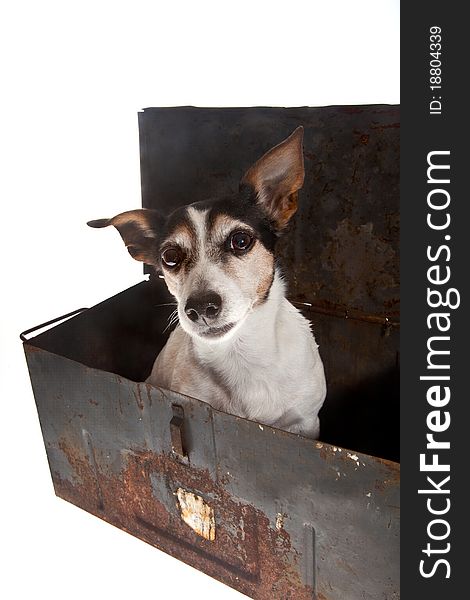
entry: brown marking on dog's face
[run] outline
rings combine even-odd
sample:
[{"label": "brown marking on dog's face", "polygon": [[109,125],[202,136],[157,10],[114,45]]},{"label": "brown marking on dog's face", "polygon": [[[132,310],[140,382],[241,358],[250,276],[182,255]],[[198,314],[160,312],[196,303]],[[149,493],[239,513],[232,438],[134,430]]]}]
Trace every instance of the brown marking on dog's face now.
[{"label": "brown marking on dog's face", "polygon": [[271,270],[269,272],[269,267],[267,266],[266,274],[259,282],[256,292],[257,299],[253,306],[255,307],[258,306],[266,301],[269,295],[269,291],[273,282],[274,278],[274,257],[272,257],[272,261],[270,263]]},{"label": "brown marking on dog's face", "polygon": [[[258,306],[266,300],[274,277],[274,255],[264,247],[260,240],[255,239],[252,247],[247,253],[241,256],[233,255],[227,256],[222,265],[223,270],[226,275],[238,284],[243,295],[251,299],[252,307]],[[256,236],[255,231],[252,236]]]},{"label": "brown marking on dog's face", "polygon": [[190,256],[197,248],[197,237],[193,228],[186,222],[180,223],[168,234],[164,243],[165,246],[176,246],[182,248]]},{"label": "brown marking on dog's face", "polygon": [[243,221],[223,212],[216,212],[209,220],[209,236],[211,243],[216,245],[224,242],[230,233],[237,229],[243,229],[247,227],[246,223]]},{"label": "brown marking on dog's face", "polygon": [[[201,297],[210,292],[221,297],[221,309],[217,319],[211,321],[211,325],[220,328],[241,322],[253,308],[264,302],[268,296],[274,273],[274,254],[262,243],[260,233],[250,224],[221,210],[203,208],[199,210],[197,205],[188,207],[179,225],[172,230],[162,242],[161,249],[164,260],[167,247],[177,251],[182,258],[180,264],[168,267],[162,259],[162,269],[168,288],[178,301],[180,323],[189,333],[196,334],[209,326],[201,319],[191,322],[184,311],[189,298]],[[234,239],[240,235],[247,241],[247,249],[241,249],[234,245]]]},{"label": "brown marking on dog's face", "polygon": [[[177,224],[167,235],[160,248],[161,266],[168,289],[178,299],[180,296],[180,287],[192,266],[197,261],[198,253],[198,242],[196,233],[189,222],[184,221]],[[174,249],[181,254],[181,263],[173,268],[168,267],[164,262],[165,252],[170,249]]]},{"label": "brown marking on dog's face", "polygon": [[[274,256],[262,243],[257,232],[243,221],[222,212],[214,215],[212,219],[206,218],[203,227],[199,228],[200,237],[196,242],[198,251],[205,262],[218,265],[221,271],[233,282],[238,286],[243,296],[250,298],[253,305],[258,304],[265,300],[273,279],[274,265]],[[244,233],[252,239],[252,245],[246,252],[236,253],[231,246],[232,236],[239,233]],[[209,282],[200,276],[201,287],[210,287]]]}]

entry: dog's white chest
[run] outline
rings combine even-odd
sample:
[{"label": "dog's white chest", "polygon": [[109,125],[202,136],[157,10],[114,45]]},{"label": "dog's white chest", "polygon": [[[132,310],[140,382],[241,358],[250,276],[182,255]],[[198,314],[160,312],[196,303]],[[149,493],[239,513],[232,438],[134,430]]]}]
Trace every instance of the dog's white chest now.
[{"label": "dog's white chest", "polygon": [[325,397],[326,389],[323,367],[316,344],[308,323],[286,300],[278,314],[270,332],[269,322],[259,319],[258,327],[254,327],[239,338],[228,348],[216,355],[215,349],[210,352],[214,356],[208,356],[205,351],[199,352],[202,361],[217,374],[219,380],[224,383],[229,391],[226,410],[247,418],[284,429],[309,435],[316,435],[318,428],[317,415]]},{"label": "dog's white chest", "polygon": [[269,303],[252,313],[237,337],[220,344],[210,344],[198,343],[179,328],[175,330],[156,362],[149,382],[192,396],[209,403],[216,408],[256,421],[312,437],[317,437],[319,433],[318,412],[322,406],[326,391],[326,386],[322,362],[308,322],[284,297],[280,297],[278,302]]}]

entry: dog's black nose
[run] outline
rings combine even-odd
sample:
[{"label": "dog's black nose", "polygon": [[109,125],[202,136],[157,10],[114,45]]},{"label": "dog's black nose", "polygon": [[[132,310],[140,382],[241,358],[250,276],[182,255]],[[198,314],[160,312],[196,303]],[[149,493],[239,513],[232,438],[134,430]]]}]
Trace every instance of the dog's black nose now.
[{"label": "dog's black nose", "polygon": [[192,296],[188,298],[185,308],[185,312],[189,319],[194,322],[198,321],[200,318],[207,319],[214,319],[219,313],[221,308],[222,300],[220,296],[214,292],[208,292],[197,296]]}]

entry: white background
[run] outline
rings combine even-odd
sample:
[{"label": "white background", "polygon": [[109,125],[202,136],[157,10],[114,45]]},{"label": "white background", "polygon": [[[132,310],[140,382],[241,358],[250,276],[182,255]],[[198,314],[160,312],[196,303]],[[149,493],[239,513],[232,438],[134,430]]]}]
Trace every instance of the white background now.
[{"label": "white background", "polygon": [[91,306],[143,279],[141,265],[129,258],[115,229],[97,231],[86,227],[86,221],[140,206],[140,186],[137,111],[148,106],[196,105],[201,106],[286,106],[399,102],[399,0],[251,1],[177,1],[164,3],[140,1],[2,2],[0,12],[1,93],[0,98],[1,299],[0,364],[1,489],[0,536],[2,548],[0,594],[4,599],[45,598],[49,600],[154,598],[237,599],[242,595],[54,496],[19,334],[24,329],[82,306]]}]

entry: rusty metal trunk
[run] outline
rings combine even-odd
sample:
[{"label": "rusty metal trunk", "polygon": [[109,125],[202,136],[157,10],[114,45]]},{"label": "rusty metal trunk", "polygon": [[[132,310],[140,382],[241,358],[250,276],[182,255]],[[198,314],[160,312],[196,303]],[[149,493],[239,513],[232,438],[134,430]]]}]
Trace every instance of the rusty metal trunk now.
[{"label": "rusty metal trunk", "polygon": [[280,247],[280,259],[289,280],[290,297],[312,321],[327,373],[329,392],[321,417],[322,441],[314,441],[217,411],[205,403],[142,383],[164,343],[168,308],[168,295],[161,281],[154,277],[24,342],[26,355],[56,494],[256,599],[396,600],[399,596],[398,335],[398,108],[387,106],[284,109],[146,109],[140,116],[143,204],[168,209],[234,188],[241,173],[260,155],[302,123],[305,128],[306,181],[295,223]]}]

